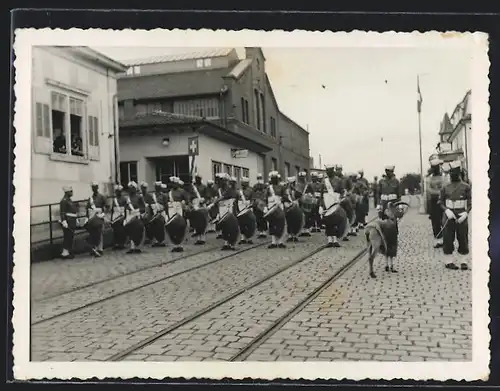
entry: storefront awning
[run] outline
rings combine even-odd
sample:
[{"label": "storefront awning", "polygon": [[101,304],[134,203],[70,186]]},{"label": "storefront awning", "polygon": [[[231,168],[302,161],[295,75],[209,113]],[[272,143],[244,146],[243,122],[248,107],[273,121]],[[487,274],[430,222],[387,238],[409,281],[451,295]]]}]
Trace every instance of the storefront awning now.
[{"label": "storefront awning", "polygon": [[200,117],[179,115],[170,113],[152,113],[125,120],[120,120],[120,135],[127,135],[166,134],[188,131],[206,135],[217,140],[238,148],[245,149],[258,153],[265,153],[273,150],[270,147],[250,139],[242,135],[235,133],[219,124]]}]

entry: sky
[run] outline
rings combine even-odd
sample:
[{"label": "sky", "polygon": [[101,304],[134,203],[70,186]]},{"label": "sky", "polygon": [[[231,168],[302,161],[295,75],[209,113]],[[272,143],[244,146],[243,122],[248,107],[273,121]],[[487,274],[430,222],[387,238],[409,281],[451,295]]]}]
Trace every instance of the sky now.
[{"label": "sky", "polygon": [[[324,164],[342,164],[345,172],[364,169],[367,179],[382,175],[385,165],[395,165],[397,176],[402,177],[406,172],[420,172],[418,120],[417,107],[417,75],[420,75],[420,88],[423,99],[421,121],[423,168],[427,170],[429,156],[437,145],[439,127],[445,113],[450,115],[472,85],[472,52],[457,47],[437,48],[400,47],[396,48],[341,48],[266,48],[262,49],[266,58],[266,71],[270,79],[280,110],[310,132],[310,152],[316,167],[324,168]],[[93,47],[99,51],[118,61],[142,58],[159,55],[191,52],[208,48],[141,48]],[[244,48],[236,48],[240,58],[244,58]]]}]

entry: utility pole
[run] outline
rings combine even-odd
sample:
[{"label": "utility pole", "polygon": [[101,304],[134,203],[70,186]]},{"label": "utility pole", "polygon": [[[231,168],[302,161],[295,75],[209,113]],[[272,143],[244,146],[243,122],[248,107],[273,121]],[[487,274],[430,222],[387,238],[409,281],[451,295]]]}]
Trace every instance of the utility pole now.
[{"label": "utility pole", "polygon": [[419,77],[417,74],[417,85],[418,99],[417,103],[418,119],[419,144],[420,169],[420,174],[421,178],[420,187],[421,200],[420,204],[419,213],[424,214],[426,213],[425,208],[425,187],[424,189],[425,184],[423,172],[423,166],[422,145],[421,122],[421,116],[422,96],[420,90],[419,81]]}]

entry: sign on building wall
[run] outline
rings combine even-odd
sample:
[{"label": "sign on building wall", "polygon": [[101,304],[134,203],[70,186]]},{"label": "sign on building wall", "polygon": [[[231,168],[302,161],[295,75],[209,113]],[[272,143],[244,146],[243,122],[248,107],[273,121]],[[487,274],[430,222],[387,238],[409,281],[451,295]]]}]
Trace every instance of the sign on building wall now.
[{"label": "sign on building wall", "polygon": [[193,137],[188,138],[188,155],[191,156],[198,156],[199,154],[199,140],[197,136]]},{"label": "sign on building wall", "polygon": [[231,149],[231,154],[233,158],[244,158],[248,157],[248,150],[244,149]]}]

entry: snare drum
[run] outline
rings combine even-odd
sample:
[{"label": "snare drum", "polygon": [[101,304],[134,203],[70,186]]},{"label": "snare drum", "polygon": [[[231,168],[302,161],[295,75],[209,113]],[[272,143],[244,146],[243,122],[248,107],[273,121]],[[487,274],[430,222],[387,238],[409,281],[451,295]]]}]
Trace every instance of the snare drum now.
[{"label": "snare drum", "polygon": [[176,214],[183,216],[183,212],[182,203],[177,201],[173,201],[175,202],[169,202],[168,205],[168,215],[171,220]]},{"label": "snare drum", "polygon": [[316,199],[310,194],[304,194],[301,198],[301,202],[300,202],[302,210],[306,213],[312,213],[314,206],[316,203]]},{"label": "snare drum", "polygon": [[133,221],[140,218],[141,214],[139,209],[132,211],[127,214],[124,221],[124,225],[126,226],[132,222]]}]

